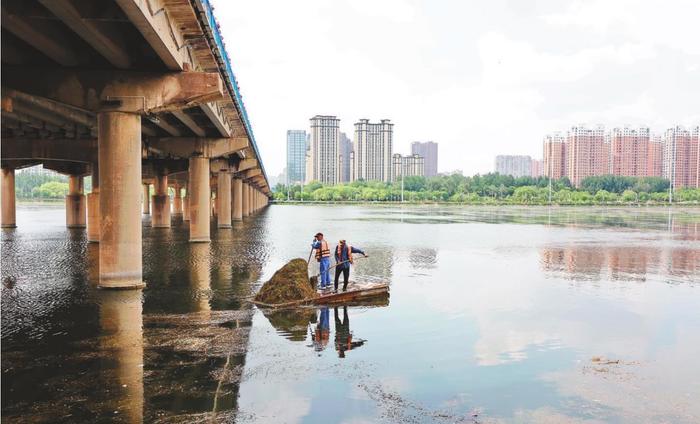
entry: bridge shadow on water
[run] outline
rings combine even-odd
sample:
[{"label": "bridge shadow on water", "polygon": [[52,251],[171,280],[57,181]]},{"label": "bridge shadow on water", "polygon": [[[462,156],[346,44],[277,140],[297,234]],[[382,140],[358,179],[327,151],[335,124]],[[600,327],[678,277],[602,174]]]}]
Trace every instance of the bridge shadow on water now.
[{"label": "bridge shadow on water", "polygon": [[172,228],[151,228],[148,215],[143,218],[143,265],[146,288],[142,291],[110,291],[97,289],[98,245],[87,242],[84,231],[65,229],[62,225],[63,209],[29,209],[20,211],[18,228],[2,233],[2,417],[4,422],[89,422],[104,421],[131,422],[152,421],[185,422],[203,420],[230,421],[236,413],[239,381],[244,364],[253,311],[243,298],[250,295],[253,283],[259,279],[267,243],[248,243],[264,237],[265,211],[234,225],[232,229],[217,230],[212,220],[212,243],[189,243],[187,224],[175,216]]}]

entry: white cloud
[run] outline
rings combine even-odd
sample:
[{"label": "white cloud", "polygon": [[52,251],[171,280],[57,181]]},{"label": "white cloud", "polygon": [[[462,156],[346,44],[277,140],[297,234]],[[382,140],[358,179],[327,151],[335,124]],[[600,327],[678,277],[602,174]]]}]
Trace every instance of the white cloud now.
[{"label": "white cloud", "polygon": [[352,136],[353,123],[359,118],[390,119],[395,123],[395,151],[407,154],[411,140],[434,140],[440,144],[439,170],[463,169],[467,174],[491,171],[495,154],[529,154],[540,158],[542,135],[582,121],[610,125],[644,122],[662,129],[678,122],[687,125],[699,120],[700,98],[692,93],[700,92],[700,25],[696,24],[700,3],[682,0],[664,2],[600,1],[571,1],[526,7],[499,2],[436,2],[413,0],[324,2],[319,0],[252,2],[228,2],[218,0],[216,9],[268,174],[277,174],[283,169],[286,129],[308,129],[308,119],[315,114],[335,114],[341,118],[341,129]]}]

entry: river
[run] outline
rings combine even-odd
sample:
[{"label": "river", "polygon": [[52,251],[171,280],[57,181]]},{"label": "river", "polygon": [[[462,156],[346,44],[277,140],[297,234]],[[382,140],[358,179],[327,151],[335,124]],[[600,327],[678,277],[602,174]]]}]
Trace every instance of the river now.
[{"label": "river", "polygon": [[[18,229],[2,231],[2,419],[7,422],[166,422],[219,421],[287,423],[302,422],[484,422],[700,422],[700,220],[699,209],[412,206],[274,205],[228,230],[212,230],[212,244],[189,244],[186,226],[176,217],[171,229],[152,229],[144,216],[144,279],[147,285],[143,292],[96,290],[97,245],[86,242],[84,231],[65,229],[63,207],[17,206]],[[333,244],[341,237],[370,256],[356,261],[350,280],[390,282],[389,304],[262,313],[245,300],[288,259],[308,256],[312,236],[321,230]]]}]

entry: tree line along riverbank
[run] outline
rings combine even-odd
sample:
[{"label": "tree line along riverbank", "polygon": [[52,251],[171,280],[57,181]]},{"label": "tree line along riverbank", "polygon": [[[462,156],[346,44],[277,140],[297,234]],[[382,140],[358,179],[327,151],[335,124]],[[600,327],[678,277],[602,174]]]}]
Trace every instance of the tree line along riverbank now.
[{"label": "tree line along riverbank", "polygon": [[[669,191],[669,180],[658,177],[625,177],[609,175],[590,177],[583,180],[580,187],[573,187],[567,177],[551,181],[545,177],[513,177],[492,173],[483,175],[465,176],[457,174],[432,177],[406,177],[403,182],[403,201],[411,203],[428,203],[541,205],[553,204],[562,205],[657,205],[668,204],[670,194],[674,204],[700,204],[700,188],[677,188]],[[318,182],[289,186],[278,184],[274,190],[274,201],[280,202],[396,202],[402,199],[402,181],[392,183],[356,181],[351,183],[332,185],[325,185]]]}]

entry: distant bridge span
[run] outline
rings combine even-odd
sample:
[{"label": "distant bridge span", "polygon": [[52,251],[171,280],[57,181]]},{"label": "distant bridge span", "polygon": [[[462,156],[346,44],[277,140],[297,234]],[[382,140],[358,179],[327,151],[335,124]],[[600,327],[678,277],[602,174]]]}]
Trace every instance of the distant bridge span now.
[{"label": "distant bridge span", "polygon": [[[87,226],[88,240],[100,243],[100,286],[105,287],[141,287],[141,213],[151,213],[153,227],[170,227],[171,211],[189,222],[191,242],[210,241],[210,211],[214,211],[218,229],[231,228],[231,221],[241,219],[268,205],[271,191],[253,131],[209,0],[4,0],[2,7],[2,227],[15,227],[14,169],[38,164],[70,175],[70,193],[66,199],[67,226]],[[84,196],[82,178],[92,174],[93,192]],[[176,189],[172,209],[168,187]],[[154,184],[155,194],[150,197],[150,184]]]}]

